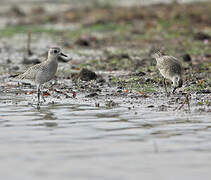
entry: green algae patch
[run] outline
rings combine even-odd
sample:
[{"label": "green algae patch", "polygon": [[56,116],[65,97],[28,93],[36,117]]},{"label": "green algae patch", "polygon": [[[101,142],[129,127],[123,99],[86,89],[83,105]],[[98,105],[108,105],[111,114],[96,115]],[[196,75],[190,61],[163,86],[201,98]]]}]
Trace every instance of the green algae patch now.
[{"label": "green algae patch", "polygon": [[56,34],[62,33],[60,32],[62,31],[55,30],[55,29],[42,26],[28,25],[19,25],[17,26],[10,26],[0,29],[0,37],[8,37],[20,34],[27,34],[28,32],[35,33],[35,34],[38,33],[53,34],[51,35]]}]

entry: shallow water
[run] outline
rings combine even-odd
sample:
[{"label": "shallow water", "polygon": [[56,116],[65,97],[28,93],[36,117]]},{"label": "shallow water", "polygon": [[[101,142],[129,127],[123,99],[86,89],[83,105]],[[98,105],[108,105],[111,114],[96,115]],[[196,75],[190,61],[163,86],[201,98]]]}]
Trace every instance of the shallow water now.
[{"label": "shallow water", "polygon": [[147,100],[140,98],[139,103],[135,103],[134,107],[129,102],[123,103],[129,99],[123,97],[115,100],[119,102],[116,106],[108,108],[105,104],[101,102],[99,107],[95,107],[95,100],[90,100],[84,97],[84,94],[79,94],[77,98],[59,99],[48,97],[46,103],[42,105],[39,110],[29,104],[36,101],[35,94],[29,95],[15,95],[20,89],[13,88],[5,90],[4,87],[0,94],[0,133],[1,143],[0,155],[1,163],[0,170],[1,176],[5,179],[105,179],[168,179],[210,179],[211,153],[211,118],[209,113],[205,112],[199,112],[192,110],[190,113],[182,111],[158,111],[157,108],[147,108],[146,105]]}]

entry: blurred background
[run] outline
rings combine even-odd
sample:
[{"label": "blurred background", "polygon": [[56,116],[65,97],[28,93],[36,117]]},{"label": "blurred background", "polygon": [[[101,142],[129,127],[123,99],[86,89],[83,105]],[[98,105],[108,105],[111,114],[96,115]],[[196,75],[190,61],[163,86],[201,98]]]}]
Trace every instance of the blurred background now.
[{"label": "blurred background", "polygon": [[[30,47],[34,51],[41,52],[53,45],[61,46],[72,51],[72,54],[79,64],[87,60],[98,60],[100,55],[106,50],[112,49],[116,52],[127,51],[135,56],[146,56],[148,52],[153,46],[162,49],[167,53],[181,57],[186,54],[191,54],[193,62],[202,59],[206,61],[210,53],[211,11],[211,1],[181,0],[176,1],[170,0],[93,0],[47,1],[36,0],[26,1],[11,0],[7,1],[1,0],[0,13],[0,38],[7,44],[16,44],[17,40],[19,43],[18,49],[26,50],[27,44],[28,33],[30,33]],[[96,67],[94,69],[125,69],[136,70],[137,66],[132,62],[126,62],[125,66],[130,63],[130,67],[120,67],[112,65],[108,62],[106,66]],[[79,57],[82,53],[85,58]],[[96,66],[94,62],[91,67]],[[12,48],[18,48],[13,45]]]}]

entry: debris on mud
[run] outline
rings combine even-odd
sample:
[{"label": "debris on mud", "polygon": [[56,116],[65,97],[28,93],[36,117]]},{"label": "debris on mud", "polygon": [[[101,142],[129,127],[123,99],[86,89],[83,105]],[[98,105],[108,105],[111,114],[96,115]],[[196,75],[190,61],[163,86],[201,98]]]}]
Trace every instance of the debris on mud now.
[{"label": "debris on mud", "polygon": [[197,90],[196,94],[211,94],[211,90],[207,89],[202,90],[198,91]]},{"label": "debris on mud", "polygon": [[30,56],[28,57],[24,57],[22,63],[26,65],[33,64],[37,64],[41,63],[40,59],[38,57],[34,56]]},{"label": "debris on mud", "polygon": [[75,43],[80,46],[89,47],[94,47],[98,44],[99,40],[96,36],[90,35],[92,36],[83,35],[82,36],[78,38],[78,39]]},{"label": "debris on mud", "polygon": [[195,34],[194,37],[196,40],[210,40],[211,38],[211,36],[203,32],[199,32]]},{"label": "debris on mud", "polygon": [[20,8],[18,7],[20,6],[15,5],[13,6],[9,9],[9,10],[8,14],[11,15],[19,17],[25,17],[26,15],[26,13]]},{"label": "debris on mud", "polygon": [[154,108],[156,106],[152,105],[148,105],[147,108]]},{"label": "debris on mud", "polygon": [[96,73],[92,71],[85,68],[84,68],[80,71],[79,76],[82,81],[86,81],[95,80],[97,77]]},{"label": "debris on mud", "polygon": [[98,93],[94,92],[95,93],[91,93],[85,96],[86,98],[90,98],[98,96]]},{"label": "debris on mud", "polygon": [[112,108],[118,106],[118,103],[117,103],[112,100],[108,100],[110,101],[106,101],[105,104],[107,108]]},{"label": "debris on mud", "polygon": [[72,97],[75,98],[76,98],[77,93],[74,91],[72,93]]}]

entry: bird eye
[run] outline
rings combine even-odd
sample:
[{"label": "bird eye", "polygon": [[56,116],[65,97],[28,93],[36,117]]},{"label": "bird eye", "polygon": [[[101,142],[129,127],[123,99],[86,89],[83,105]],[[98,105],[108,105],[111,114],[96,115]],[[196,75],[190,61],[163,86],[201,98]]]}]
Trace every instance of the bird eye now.
[{"label": "bird eye", "polygon": [[54,50],[55,55],[57,52],[58,54],[58,50]]}]

